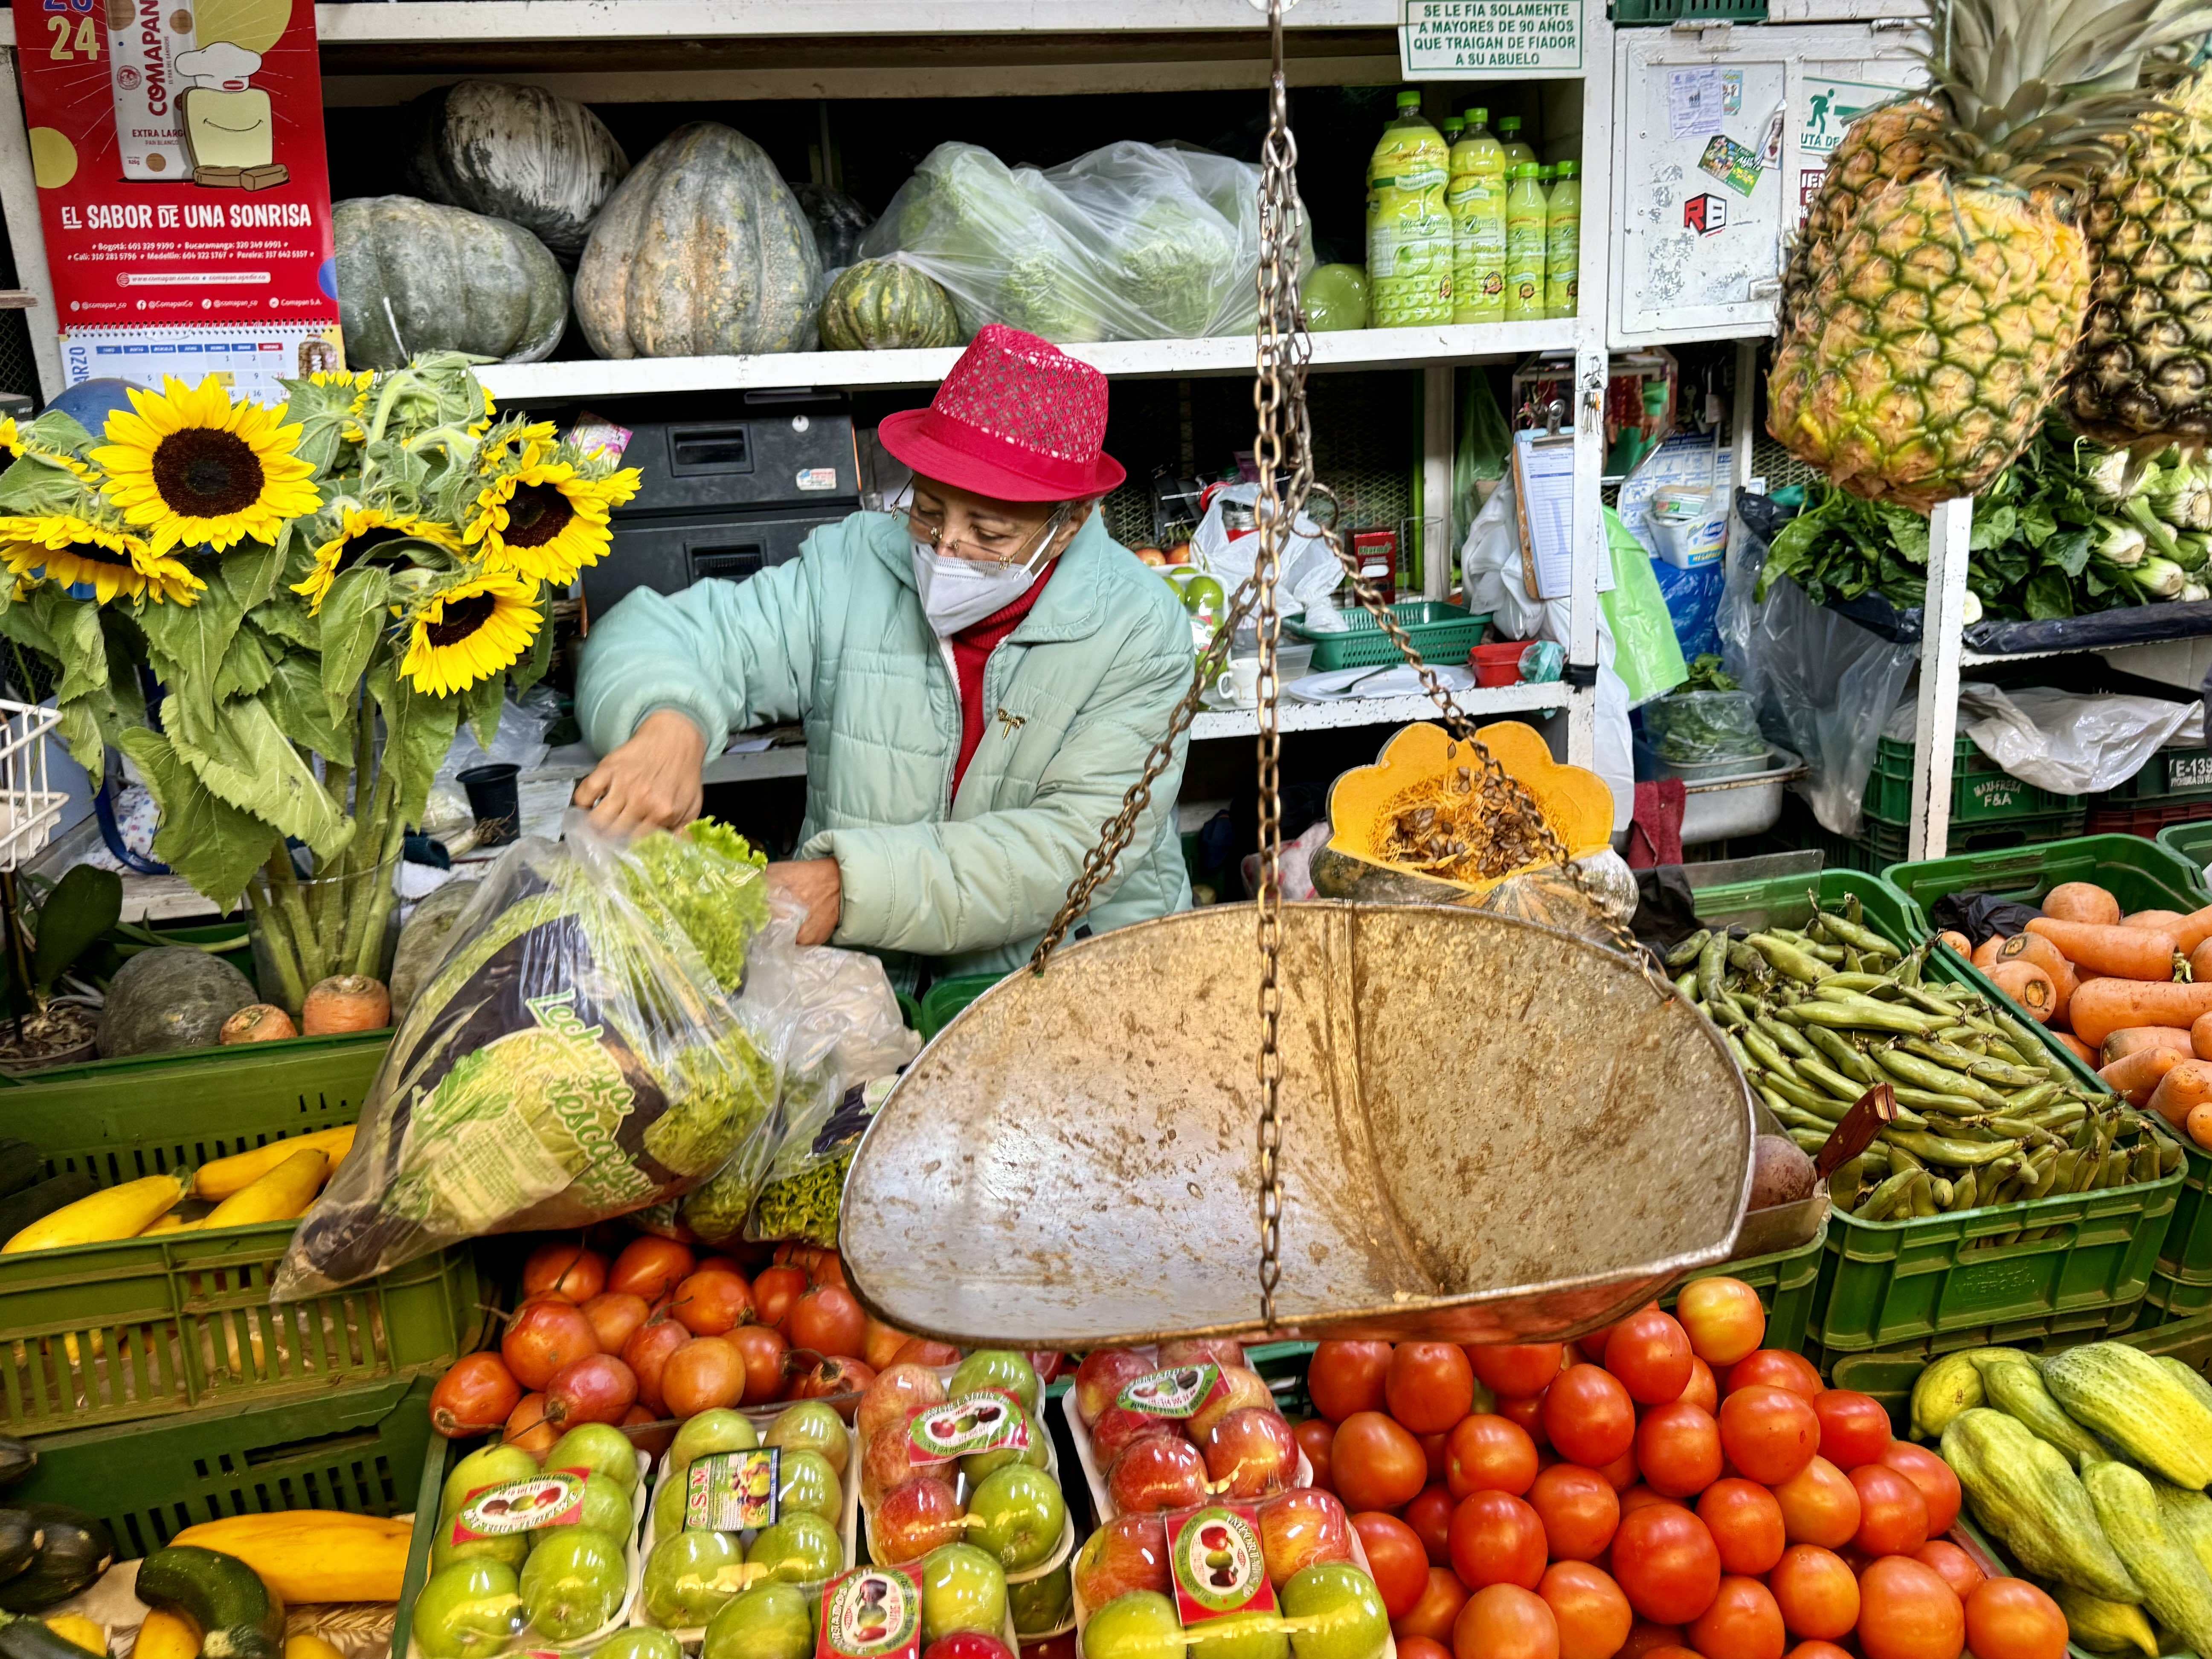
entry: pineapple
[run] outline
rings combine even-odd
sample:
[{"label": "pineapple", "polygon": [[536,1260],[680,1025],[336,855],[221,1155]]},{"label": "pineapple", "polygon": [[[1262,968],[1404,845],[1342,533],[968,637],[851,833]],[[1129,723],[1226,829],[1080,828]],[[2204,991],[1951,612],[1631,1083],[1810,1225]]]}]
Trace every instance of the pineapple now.
[{"label": "pineapple", "polygon": [[2095,268],[2091,304],[2066,393],[2066,410],[2079,429],[2107,443],[2159,448],[2172,441],[2199,447],[2212,440],[2212,71],[2199,71],[2169,97],[2172,107],[2152,112],[2138,121],[2118,163],[2098,179],[2083,218]]},{"label": "pineapple", "polygon": [[1830,158],[1820,187],[1808,208],[1786,263],[1782,288],[1782,315],[1785,319],[1802,314],[1816,275],[1832,260],[1835,247],[1869,197],[1890,182],[1917,176],[1929,162],[1931,139],[1942,129],[1942,112],[1926,98],[1912,98],[1871,110],[1853,123]]}]

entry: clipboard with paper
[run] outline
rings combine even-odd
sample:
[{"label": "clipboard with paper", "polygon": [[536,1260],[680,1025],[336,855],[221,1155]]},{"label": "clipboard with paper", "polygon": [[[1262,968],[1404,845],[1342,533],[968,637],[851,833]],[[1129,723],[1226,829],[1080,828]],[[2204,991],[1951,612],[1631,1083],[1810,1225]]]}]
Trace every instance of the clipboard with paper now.
[{"label": "clipboard with paper", "polygon": [[1548,409],[1546,430],[1525,427],[1515,431],[1510,459],[1525,591],[1531,599],[1543,600],[1569,597],[1572,575],[1573,483],[1575,448],[1573,434],[1560,430],[1561,408],[1556,402]]}]

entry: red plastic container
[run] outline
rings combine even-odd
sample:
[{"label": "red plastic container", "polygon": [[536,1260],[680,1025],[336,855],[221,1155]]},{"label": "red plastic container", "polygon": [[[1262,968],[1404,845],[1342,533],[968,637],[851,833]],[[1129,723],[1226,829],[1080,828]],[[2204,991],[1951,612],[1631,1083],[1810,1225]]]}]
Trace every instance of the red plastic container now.
[{"label": "red plastic container", "polygon": [[1529,642],[1523,641],[1505,641],[1473,647],[1469,653],[1469,665],[1474,669],[1479,686],[1500,687],[1517,684],[1521,678],[1520,660]]}]

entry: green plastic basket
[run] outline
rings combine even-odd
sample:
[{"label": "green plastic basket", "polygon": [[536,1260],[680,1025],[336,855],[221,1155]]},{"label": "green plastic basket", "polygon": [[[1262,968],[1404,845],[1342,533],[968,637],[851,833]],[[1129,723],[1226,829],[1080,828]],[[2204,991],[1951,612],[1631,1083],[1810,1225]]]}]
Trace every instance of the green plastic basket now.
[{"label": "green plastic basket", "polygon": [[[1449,665],[1463,664],[1491,619],[1489,613],[1471,613],[1464,607],[1443,600],[1400,601],[1391,606],[1392,613],[1427,663]],[[1370,614],[1363,610],[1342,613],[1346,626],[1339,630],[1310,629],[1296,619],[1285,618],[1282,625],[1285,631],[1315,647],[1310,672],[1393,664],[1401,657],[1397,646]]]},{"label": "green plastic basket", "polygon": [[1893,864],[1882,872],[1885,879],[1911,901],[1917,931],[1929,931],[1928,911],[1937,897],[1974,890],[2034,904],[2057,884],[2088,881],[2111,890],[2126,913],[2154,908],[2192,912],[2208,901],[2197,884],[2198,871],[2185,859],[2157,843],[2130,836],[2085,836],[2012,850],[1964,852],[1939,859]]},{"label": "green plastic basket", "polygon": [[1614,0],[1612,21],[1620,26],[1669,24],[1682,20],[1743,21],[1762,21],[1769,15],[1765,0]]},{"label": "green plastic basket", "polygon": [[1673,1310],[1685,1285],[1698,1279],[1724,1277],[1742,1280],[1757,1291],[1766,1310],[1767,1323],[1761,1346],[1796,1351],[1802,1346],[1816,1297],[1828,1224],[1825,1219],[1820,1231],[1800,1248],[1732,1261],[1690,1273],[1659,1297],[1662,1308]]},{"label": "green plastic basket", "polygon": [[[2011,775],[1978,749],[1971,738],[1962,735],[1955,740],[1950,811],[1950,822],[1966,829],[2082,810],[2087,798],[2052,793]],[[1915,744],[1882,737],[1878,741],[1875,768],[1870,774],[1863,805],[1866,817],[1895,826],[1910,825],[1917,750]]]},{"label": "green plastic basket", "polygon": [[[2123,1328],[2136,1317],[2177,1206],[2183,1170],[2148,1183],[1900,1221],[1867,1223],[1838,1212],[1831,1219],[1808,1336],[1832,1352],[1893,1348],[1961,1332],[2002,1328],[2015,1335]],[[1791,877],[1706,888],[1695,895],[1698,915],[1711,925],[1801,924],[1810,916],[1814,894],[1830,904],[1856,895],[1866,925],[1901,945],[1923,938],[1925,930],[1905,896],[1883,879],[1852,871],[1826,871],[1815,878]],[[1930,974],[1997,996],[1984,977],[1946,951],[1930,957]],[[2047,1048],[2087,1082],[2095,1079],[2045,1035]],[[2015,1237],[2025,1229],[2046,1234],[2032,1243]]]},{"label": "green plastic basket", "polygon": [[2212,898],[2212,881],[2206,877],[2206,866],[2212,863],[2212,817],[2168,827],[2156,836],[2155,842],[2189,866],[2193,890],[2200,902]]},{"label": "green plastic basket", "polygon": [[919,1020],[915,1027],[925,1042],[933,1038],[955,1016],[997,982],[1003,976],[989,973],[948,977],[935,981],[921,1000]]},{"label": "green plastic basket", "polygon": [[[0,1257],[0,1429],[20,1436],[138,1421],[217,1405],[239,1407],[441,1370],[473,1346],[483,1318],[471,1253],[465,1247],[433,1253],[361,1285],[299,1303],[271,1305],[268,1288],[296,1224],[285,1221],[204,1234],[181,1233]],[[384,1041],[313,1039],[199,1055],[107,1061],[6,1092],[6,1131],[42,1149],[49,1175],[82,1169],[104,1187],[196,1165],[278,1139],[354,1122],[377,1073]]]},{"label": "green plastic basket", "polygon": [[2212,805],[2212,754],[2201,743],[2194,746],[2162,749],[2155,751],[2136,775],[2094,799],[2115,804],[2150,805],[2175,802],[2196,802]]},{"label": "green plastic basket", "polygon": [[[1930,1340],[1876,1350],[1831,1351],[1810,1337],[1802,1350],[1832,1387],[1868,1394],[1883,1404],[1901,1435],[1907,1428],[1911,1390],[1921,1370],[1936,1357],[1972,1347],[2005,1346],[2039,1353],[2094,1340],[2123,1340],[2136,1342],[2142,1331],[2141,1319],[2131,1319],[2117,1329],[2095,1310],[2049,1322],[2051,1328],[2027,1328],[2002,1324],[1950,1333]],[[2131,1312],[2139,1312],[2145,1304],[2138,1303]]]},{"label": "green plastic basket", "polygon": [[[1957,851],[2001,853],[2081,836],[2087,820],[2086,809],[2008,818],[1955,829],[1948,839]],[[1837,836],[1813,823],[1810,844],[1823,854],[1828,866],[1877,875],[1904,859],[1910,847],[1907,825],[1889,823],[1870,815],[1863,818],[1861,835],[1851,837]]]}]

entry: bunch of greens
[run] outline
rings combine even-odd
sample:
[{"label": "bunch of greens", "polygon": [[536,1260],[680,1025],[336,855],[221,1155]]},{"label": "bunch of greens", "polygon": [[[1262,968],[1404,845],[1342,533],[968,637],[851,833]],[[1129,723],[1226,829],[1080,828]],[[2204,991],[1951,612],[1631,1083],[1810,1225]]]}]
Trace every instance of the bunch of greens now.
[{"label": "bunch of greens", "polygon": [[1681,691],[1733,691],[1741,689],[1739,681],[1723,670],[1723,659],[1717,654],[1709,653],[1698,655],[1689,663],[1687,676],[1678,689]]},{"label": "bunch of greens", "polygon": [[715,820],[701,817],[674,834],[653,834],[635,842],[625,870],[629,897],[641,909],[682,929],[724,990],[735,994],[742,986],[747,945],[769,919],[765,854],[752,848],[744,836]]},{"label": "bunch of greens", "polygon": [[790,1126],[744,1229],[744,1237],[756,1242],[790,1240],[834,1249],[837,1245],[842,1184],[862,1135],[896,1079],[886,1077],[847,1091],[834,1103],[822,1091],[811,1107],[798,1103],[796,1085],[787,1095]]}]

